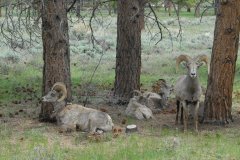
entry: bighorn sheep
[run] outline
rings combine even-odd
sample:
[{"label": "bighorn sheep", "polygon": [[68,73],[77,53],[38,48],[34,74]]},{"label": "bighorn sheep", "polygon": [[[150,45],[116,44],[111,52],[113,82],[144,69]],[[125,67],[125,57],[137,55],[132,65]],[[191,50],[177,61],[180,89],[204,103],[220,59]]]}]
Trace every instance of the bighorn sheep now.
[{"label": "bighorn sheep", "polygon": [[[167,84],[166,80],[162,79],[159,79],[156,83],[152,85],[152,92],[156,92],[152,94],[151,95],[153,96],[149,96],[149,99],[154,99],[152,100],[156,99],[157,100],[153,103],[155,103],[156,108],[167,108],[168,106],[168,99],[173,90],[173,86],[171,84],[171,86]],[[158,97],[155,93],[156,93],[161,96],[160,97],[159,100],[154,97]]]},{"label": "bighorn sheep", "polygon": [[[152,92],[147,92],[147,91],[143,93],[137,90],[134,90],[135,93],[137,93],[137,95],[130,99],[128,106],[125,111],[126,115],[135,117],[138,119],[146,119],[153,118],[152,110],[155,111],[155,109],[167,108],[167,101],[169,96],[171,92],[173,87],[168,85],[167,85],[165,79],[163,82],[161,79],[161,84],[158,84],[157,87],[152,87],[155,89],[157,88],[156,92],[160,93],[159,94]],[[158,82],[160,83],[160,79]]]},{"label": "bighorn sheep", "polygon": [[[198,120],[201,124],[203,122],[204,116],[204,103],[202,100],[199,104],[198,115]],[[191,118],[194,118],[195,112],[195,108],[194,107],[196,106],[189,106],[190,110],[190,114]],[[192,105],[191,103],[190,105]]]},{"label": "bighorn sheep", "polygon": [[111,118],[107,113],[90,108],[87,108],[77,104],[72,104],[66,105],[66,102],[63,100],[67,97],[67,92],[65,84],[61,82],[58,82],[54,84],[52,88],[42,99],[43,102],[52,102],[54,106],[54,110],[51,116],[51,118],[56,117],[58,125],[60,125],[62,129],[75,129],[77,126],[81,131],[95,132],[98,130],[107,131],[111,131],[113,127],[113,123]]},{"label": "bighorn sheep", "polygon": [[139,96],[134,96],[134,97],[130,99],[128,106],[125,111],[126,115],[134,117],[140,120],[145,119],[153,118],[153,114],[151,110],[151,109],[146,106],[147,102],[147,98],[141,95]]},{"label": "bighorn sheep", "polygon": [[183,114],[184,127],[184,131],[188,130],[187,129],[188,117],[190,111],[189,107],[193,107],[195,108],[194,115],[195,126],[195,130],[198,131],[198,113],[200,98],[202,94],[202,91],[200,83],[198,78],[197,71],[197,70],[203,63],[204,61],[208,66],[208,59],[206,55],[200,55],[193,58],[190,57],[186,55],[180,55],[176,60],[176,64],[178,69],[179,64],[184,61],[185,63],[186,61],[185,66],[188,70],[188,71],[187,75],[182,75],[177,81],[174,89],[175,91],[177,107],[176,122],[177,125],[178,121],[178,115],[180,106],[182,107],[181,110],[181,117]]}]

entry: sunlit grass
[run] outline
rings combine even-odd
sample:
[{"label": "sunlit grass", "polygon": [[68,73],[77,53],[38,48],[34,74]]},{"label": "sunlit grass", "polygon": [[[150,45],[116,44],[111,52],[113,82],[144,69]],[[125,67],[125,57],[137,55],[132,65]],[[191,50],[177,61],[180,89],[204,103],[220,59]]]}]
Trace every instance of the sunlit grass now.
[{"label": "sunlit grass", "polygon": [[[223,159],[238,159],[240,155],[239,149],[240,145],[239,133],[237,129],[230,128],[219,131],[203,131],[198,134],[188,131],[187,133],[183,133],[176,130],[168,129],[162,130],[159,136],[154,136],[154,132],[152,132],[153,136],[149,135],[147,136],[143,134],[135,134],[123,135],[117,138],[113,138],[110,134],[108,139],[97,142],[88,141],[85,136],[81,136],[80,139],[75,139],[70,136],[67,136],[68,139],[72,139],[72,146],[65,145],[61,141],[64,136],[58,133],[52,133],[47,134],[47,127],[29,129],[23,132],[12,132],[12,130],[1,124],[0,127],[1,129],[0,134],[1,138],[0,159],[29,159],[33,158],[42,159],[79,159],[87,160],[92,159],[103,160],[114,159],[119,160],[126,159],[130,160],[141,159],[198,159],[202,160]],[[77,140],[80,143],[73,143]],[[55,134],[55,138],[51,138],[51,137]]]}]

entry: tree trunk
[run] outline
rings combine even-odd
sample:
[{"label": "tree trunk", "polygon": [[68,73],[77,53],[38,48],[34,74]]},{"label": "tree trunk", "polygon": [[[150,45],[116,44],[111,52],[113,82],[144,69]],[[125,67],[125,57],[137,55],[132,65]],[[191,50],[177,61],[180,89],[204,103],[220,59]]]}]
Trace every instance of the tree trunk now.
[{"label": "tree trunk", "polygon": [[[69,44],[68,25],[66,7],[63,0],[57,0],[59,1],[51,0],[44,0],[44,5],[42,11],[42,30],[43,52],[43,58],[44,62],[43,71],[43,87],[42,94],[45,95],[51,88],[55,82],[63,82],[66,84],[68,93],[67,97],[67,101],[71,101],[71,90],[70,67],[70,57]],[[51,121],[49,116],[53,109],[52,105],[48,103],[43,103],[41,108],[41,112],[39,118],[44,121]]]},{"label": "tree trunk", "polygon": [[2,17],[2,11],[1,13],[2,8],[2,4],[3,6],[2,1],[3,0],[0,0],[0,17]]},{"label": "tree trunk", "polygon": [[177,15],[180,15],[181,7],[181,5],[179,3],[177,6]]},{"label": "tree trunk", "polygon": [[164,3],[165,13],[167,11],[169,15],[170,17],[171,15],[171,11],[172,5],[173,7],[172,1],[168,0],[166,0],[162,3]]},{"label": "tree trunk", "polygon": [[200,17],[200,4],[198,4],[197,6],[196,4],[195,11],[195,17]]},{"label": "tree trunk", "polygon": [[144,12],[144,7],[141,7],[140,14],[140,29],[143,30],[145,29],[145,25]]},{"label": "tree trunk", "polygon": [[133,90],[140,90],[140,80],[141,58],[141,37],[140,12],[142,7],[141,0],[118,0],[118,7],[117,30],[117,34],[116,63],[115,76],[114,91],[114,95],[122,102],[127,102],[131,98],[133,94]]},{"label": "tree trunk", "polygon": [[171,16],[171,6],[169,6],[168,9],[168,15]]},{"label": "tree trunk", "polygon": [[223,124],[228,123],[228,118],[232,119],[231,115],[232,103],[232,96],[234,76],[238,50],[239,43],[240,19],[240,0],[232,0],[225,3],[220,3],[220,4],[216,19],[214,37],[213,48],[212,52],[210,73],[208,79],[208,85],[205,100],[205,116],[206,120],[210,122],[214,122],[223,123]]},{"label": "tree trunk", "polygon": [[108,13],[110,15],[112,15],[112,5],[110,1],[107,5]]},{"label": "tree trunk", "polygon": [[75,5],[77,5],[76,10],[76,15],[79,19],[80,18],[80,14],[81,4],[81,0],[77,0],[77,4]]}]

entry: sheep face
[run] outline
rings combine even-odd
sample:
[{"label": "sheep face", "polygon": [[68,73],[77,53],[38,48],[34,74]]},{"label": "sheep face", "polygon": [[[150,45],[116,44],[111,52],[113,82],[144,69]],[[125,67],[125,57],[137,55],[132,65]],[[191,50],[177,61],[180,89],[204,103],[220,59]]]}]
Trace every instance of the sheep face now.
[{"label": "sheep face", "polygon": [[194,79],[195,78],[197,77],[197,70],[203,63],[196,62],[194,61],[190,61],[192,62],[185,63],[185,67],[188,69],[188,73],[190,77]]},{"label": "sheep face", "polygon": [[147,105],[148,101],[148,99],[146,97],[142,96],[137,96],[135,97],[138,102],[143,105]]},{"label": "sheep face", "polygon": [[54,90],[49,91],[43,98],[42,96],[42,101],[45,102],[57,102],[62,95],[61,93]]},{"label": "sheep face", "polygon": [[161,86],[159,95],[161,96],[161,104],[163,107],[167,107],[168,103],[168,99],[170,96],[170,95],[173,91],[173,86],[166,85],[162,85],[164,86]]},{"label": "sheep face", "polygon": [[161,79],[159,79],[159,80],[155,82],[152,86],[152,92],[155,93],[159,94],[160,96],[161,97],[157,98],[159,96],[153,96],[155,100],[159,101],[159,107],[164,108],[168,106],[168,99],[173,90],[173,86],[172,85],[168,85],[166,81],[167,80]]}]

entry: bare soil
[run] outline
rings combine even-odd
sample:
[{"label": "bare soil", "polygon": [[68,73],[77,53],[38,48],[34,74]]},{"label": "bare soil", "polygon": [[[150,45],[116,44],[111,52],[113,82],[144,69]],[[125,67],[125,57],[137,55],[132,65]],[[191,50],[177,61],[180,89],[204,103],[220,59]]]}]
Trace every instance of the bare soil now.
[{"label": "bare soil", "polygon": [[[146,120],[137,120],[133,118],[126,117],[124,112],[126,108],[126,106],[113,105],[109,105],[105,103],[101,103],[96,107],[96,105],[88,105],[88,107],[96,108],[104,111],[108,113],[112,118],[115,126],[120,127],[124,129],[127,125],[132,124],[138,125],[137,126],[140,134],[143,134],[147,136],[153,136],[151,135],[160,136],[161,134],[161,130],[165,128],[169,129],[183,131],[183,125],[181,124],[175,125],[175,114],[176,116],[175,104],[171,101],[170,107],[160,112],[154,114],[154,119]],[[45,134],[47,135],[49,144],[51,144],[51,142],[55,137],[57,132],[62,140],[61,143],[64,143],[65,146],[73,147],[75,146],[72,142],[72,137],[76,137],[79,132],[64,133],[60,132],[58,128],[55,123],[47,123],[39,122],[37,112],[35,112],[36,108],[31,108],[23,109],[22,108],[11,112],[7,115],[1,114],[0,119],[0,123],[4,124],[4,125],[12,128],[12,131],[20,134],[27,130],[38,128],[47,127]],[[240,128],[240,108],[239,104],[237,108],[236,106],[233,111],[233,121],[226,125],[202,124],[199,125],[199,132],[206,131],[215,131],[224,130],[227,128]],[[193,121],[189,120],[190,121],[189,128],[190,131],[194,131]],[[16,109],[18,104],[14,104]],[[86,144],[87,142],[81,142]]]}]

